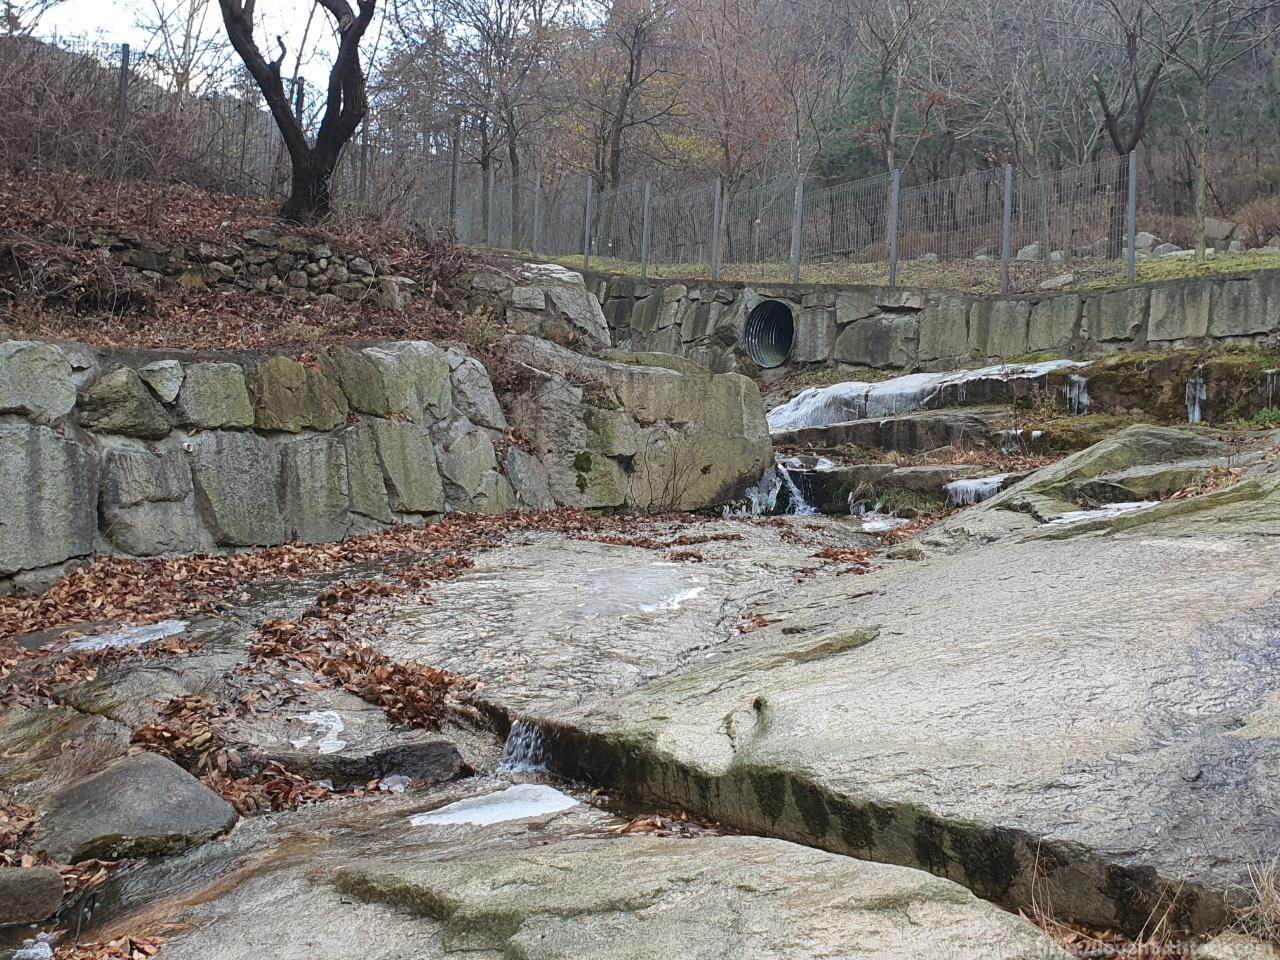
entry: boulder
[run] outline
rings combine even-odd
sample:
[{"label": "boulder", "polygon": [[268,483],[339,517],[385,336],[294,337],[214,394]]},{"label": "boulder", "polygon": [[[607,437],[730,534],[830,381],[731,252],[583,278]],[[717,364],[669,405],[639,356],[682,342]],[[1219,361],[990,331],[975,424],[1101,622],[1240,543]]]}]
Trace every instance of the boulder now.
[{"label": "boulder", "polygon": [[1174,341],[1203,338],[1208,335],[1211,315],[1213,284],[1206,282],[1182,282],[1176,284],[1158,285],[1151,288],[1147,338],[1149,342]]},{"label": "boulder", "polygon": [[120,367],[95,381],[79,398],[79,416],[81,425],[96,432],[118,434],[148,439],[159,439],[168,435],[173,425],[169,415],[135,371],[127,367]]},{"label": "boulder", "polygon": [[506,419],[495,393],[486,368],[479,360],[451,351],[450,355],[452,396],[455,414],[485,428],[505,433],[508,427]]},{"label": "boulder", "polygon": [[164,403],[171,403],[176,400],[184,378],[183,368],[179,361],[172,359],[152,361],[138,369],[138,374]]},{"label": "boulder", "polygon": [[512,508],[514,498],[509,484],[497,471],[497,461],[492,441],[486,433],[466,420],[455,420],[437,444],[437,457],[447,501],[451,509],[491,513],[499,513]]},{"label": "boulder", "polygon": [[310,437],[281,444],[280,451],[281,507],[288,533],[288,539],[308,543],[340,541],[348,532],[351,524],[349,486],[345,444],[341,439],[332,437]]},{"label": "boulder", "polygon": [[233,363],[211,362],[197,362],[186,366],[182,385],[177,397],[176,408],[180,423],[201,429],[246,428],[253,426],[254,412],[241,367]]},{"label": "boulder", "polygon": [[865,862],[762,837],[706,836],[688,840],[666,837],[561,840],[527,850],[424,863],[403,858],[359,861],[340,867],[330,880],[345,897],[392,906],[441,924],[443,949],[544,960],[576,960],[752,957],[800,960],[817,956],[911,960],[931,956],[977,960],[1066,960],[1066,955],[1030,922],[982,902],[955,884],[926,873]]},{"label": "boulder", "polygon": [[1160,244],[1153,248],[1151,252],[1153,256],[1166,256],[1174,254],[1178,254],[1184,252],[1182,248],[1175,244],[1166,242]]},{"label": "boulder", "polygon": [[286,356],[273,356],[253,367],[251,382],[256,428],[296,433],[307,428],[326,432],[344,423],[348,412],[347,400],[336,380],[323,369],[303,364]]},{"label": "boulder", "polygon": [[[419,424],[378,420],[370,420],[354,428],[357,433],[366,431],[371,435],[381,469],[390,508],[397,512],[421,514],[443,513],[445,506],[445,497],[430,432]],[[352,497],[353,509],[366,510],[364,498]],[[375,493],[373,509],[377,510]]]},{"label": "boulder", "polygon": [[915,315],[887,312],[879,315],[856,321],[844,327],[835,343],[831,357],[839,362],[878,368],[902,368],[912,366],[916,359],[919,323]]},{"label": "boulder", "polygon": [[1212,217],[1206,217],[1204,223],[1206,240],[1210,243],[1220,246],[1230,239],[1236,232],[1237,224],[1231,221]]},{"label": "boulder", "polygon": [[382,462],[379,456],[375,428],[371,423],[365,422],[340,431],[339,437],[343,445],[346,463],[348,483],[348,507],[350,513],[383,523],[392,523],[396,518],[390,506]]},{"label": "boulder", "polygon": [[213,547],[213,540],[198,521],[190,465],[182,453],[173,451],[157,454],[144,450],[111,450],[105,457],[102,470],[101,523],[103,532],[118,551],[135,556],[151,556],[170,553],[191,553]]},{"label": "boulder", "polygon": [[1059,351],[1069,348],[1078,331],[1081,314],[1081,298],[1074,295],[1060,295],[1044,299],[1032,305],[1029,318],[1026,344],[1028,353],[1048,350]]},{"label": "boulder", "polygon": [[285,542],[287,527],[279,507],[280,465],[276,449],[259,435],[249,432],[209,431],[193,439],[192,469],[197,500],[217,543],[224,546],[262,546]]},{"label": "boulder", "polygon": [[971,303],[967,298],[956,296],[943,296],[934,304],[925,308],[919,316],[918,341],[918,359],[923,362],[963,357],[968,353],[968,317]]},{"label": "boulder", "polygon": [[791,359],[799,363],[822,362],[832,358],[833,352],[840,342],[837,337],[836,310],[826,307],[810,307],[801,310],[796,317],[794,329],[794,338]]},{"label": "boulder", "polygon": [[343,390],[352,409],[372,416],[408,419],[416,423],[430,423],[449,418],[452,408],[450,367],[444,351],[425,341],[403,341],[362,348],[338,347],[331,354]]},{"label": "boulder", "polygon": [[205,841],[229,830],[238,819],[233,807],[186,771],[158,754],[143,752],[123,759],[52,798],[41,819],[42,843],[52,857],[68,864],[90,859],[116,860],[165,854]]},{"label": "boulder", "polygon": [[969,348],[980,357],[1009,357],[1027,354],[1028,331],[1031,303],[1019,300],[980,300],[973,303],[969,312]]},{"label": "boulder", "polygon": [[532,441],[536,456],[547,466],[551,491],[557,502],[582,507],[613,507],[694,509],[726,502],[759,478],[772,459],[759,391],[754,382],[735,374],[693,374],[584,357],[547,342],[526,337],[508,337],[503,345],[511,359],[530,371],[530,384],[509,400],[513,425]]},{"label": "boulder", "polygon": [[1139,251],[1149,251],[1161,242],[1160,238],[1149,232],[1143,231],[1138,231],[1135,236],[1135,249]]},{"label": "boulder", "polygon": [[1040,243],[1036,242],[1022,247],[1016,253],[1014,260],[1021,262],[1033,262],[1040,261],[1044,259],[1043,249]]},{"label": "boulder", "polygon": [[44,423],[55,420],[69,413],[75,404],[76,391],[71,364],[60,350],[47,343],[10,340],[0,344],[0,413],[17,412]]},{"label": "boulder", "polygon": [[609,330],[599,300],[587,289],[582,275],[554,264],[524,264],[520,272],[521,286],[541,290],[545,296],[546,306],[545,312],[560,320],[588,345],[598,348],[612,345]]},{"label": "boulder", "polygon": [[282,710],[256,713],[214,723],[216,729],[226,740],[251,746],[255,769],[276,761],[292,772],[313,780],[327,779],[336,785],[361,784],[395,774],[432,784],[452,780],[466,768],[455,744],[438,733],[391,724],[381,709],[343,690],[304,690]]},{"label": "boulder", "polygon": [[61,905],[65,885],[59,872],[48,866],[32,866],[28,867],[0,867],[0,926],[35,923],[53,916]]},{"label": "boulder", "polygon": [[1132,341],[1139,338],[1146,324],[1150,294],[1147,288],[1138,287],[1131,289],[1119,290],[1086,299],[1083,308],[1083,330],[1092,341],[1099,342]]},{"label": "boulder", "polygon": [[52,566],[70,559],[94,553],[99,473],[92,447],[62,437],[46,426],[17,424],[0,426],[0,488],[6,492],[0,511],[0,577],[26,570]]},{"label": "boulder", "polygon": [[533,456],[515,445],[508,448],[503,461],[504,474],[512,487],[517,507],[537,511],[551,510],[555,508],[556,502],[550,491],[549,475],[545,466]]}]

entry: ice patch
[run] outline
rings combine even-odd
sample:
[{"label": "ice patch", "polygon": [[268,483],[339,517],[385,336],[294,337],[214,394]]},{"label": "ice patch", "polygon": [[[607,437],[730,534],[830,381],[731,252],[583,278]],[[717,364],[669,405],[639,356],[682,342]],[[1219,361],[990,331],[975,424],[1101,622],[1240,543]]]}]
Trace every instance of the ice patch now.
[{"label": "ice patch", "polygon": [[[302,722],[321,727],[323,732],[317,748],[319,754],[329,754],[339,752],[347,746],[347,742],[339,738],[339,734],[343,732],[345,725],[340,715],[334,711],[316,711],[297,717]],[[311,742],[311,736],[292,742],[296,749],[301,749]]]},{"label": "ice patch", "polygon": [[1048,525],[1066,525],[1090,519],[1101,518],[1105,519],[1126,513],[1149,508],[1158,505],[1159,501],[1136,501],[1107,504],[1097,509],[1089,510],[1072,511],[1056,516],[1048,521]]},{"label": "ice patch", "polygon": [[68,645],[68,650],[81,651],[90,651],[124,647],[157,641],[184,632],[190,624],[186,621],[174,620],[165,620],[153,624],[137,625],[127,625],[113,632],[84,637],[71,641]]},{"label": "ice patch", "polygon": [[952,391],[957,401],[964,401],[966,385],[984,380],[1036,379],[1059,369],[1085,367],[1084,362],[1061,359],[1032,364],[994,366],[972,370],[911,374],[879,382],[850,381],[820,388],[808,388],[789,401],[770,410],[767,417],[769,429],[774,432],[821,426],[924,409],[947,391]]},{"label": "ice patch", "polygon": [[991,476],[973,479],[961,479],[945,484],[943,488],[946,498],[946,505],[956,507],[973,505],[988,500],[1001,490],[1009,475],[1004,473]]},{"label": "ice patch", "polygon": [[875,511],[868,511],[860,516],[863,532],[872,533],[886,532],[908,524],[910,520]]},{"label": "ice patch", "polygon": [[725,519],[734,518],[754,518],[773,514],[777,506],[777,498],[783,486],[782,480],[776,468],[769,468],[759,480],[744,492],[744,499],[724,506],[722,514]]},{"label": "ice patch", "polygon": [[409,820],[413,826],[459,824],[488,825],[542,816],[567,810],[579,804],[577,800],[552,787],[542,784],[517,784],[499,792],[455,802],[430,812],[413,816]]},{"label": "ice patch", "polygon": [[678,610],[682,604],[699,596],[706,590],[706,586],[697,586],[664,598],[657,603],[640,605],[640,610],[644,612],[655,612],[665,610]]}]

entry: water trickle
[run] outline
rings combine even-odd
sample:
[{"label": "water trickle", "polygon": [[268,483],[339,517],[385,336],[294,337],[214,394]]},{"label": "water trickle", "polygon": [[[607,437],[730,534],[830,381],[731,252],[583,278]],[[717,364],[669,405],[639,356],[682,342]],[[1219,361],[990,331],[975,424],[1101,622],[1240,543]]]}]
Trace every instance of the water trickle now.
[{"label": "water trickle", "polygon": [[1070,374],[1067,384],[1063,387],[1069,411],[1073,415],[1087,415],[1089,411],[1088,379],[1078,374]]},{"label": "water trickle", "polygon": [[1009,474],[999,474],[975,479],[961,479],[945,484],[943,488],[946,498],[946,505],[956,507],[973,505],[988,500],[1001,490]]},{"label": "water trickle", "polygon": [[777,468],[789,495],[790,505],[787,511],[789,515],[807,516],[817,514],[816,509],[807,502],[787,467],[783,464],[779,463]]},{"label": "water trickle", "polygon": [[504,745],[503,753],[498,767],[499,771],[509,773],[541,773],[547,771],[544,736],[540,728],[526,720],[515,720]]},{"label": "water trickle", "polygon": [[1207,398],[1207,389],[1203,377],[1203,365],[1199,365],[1194,368],[1191,377],[1187,380],[1185,395],[1189,424],[1199,424],[1202,420],[1202,404]]},{"label": "water trickle", "polygon": [[1266,384],[1267,398],[1267,409],[1274,407],[1274,397],[1277,373],[1277,369],[1268,369],[1264,371],[1267,378]]}]

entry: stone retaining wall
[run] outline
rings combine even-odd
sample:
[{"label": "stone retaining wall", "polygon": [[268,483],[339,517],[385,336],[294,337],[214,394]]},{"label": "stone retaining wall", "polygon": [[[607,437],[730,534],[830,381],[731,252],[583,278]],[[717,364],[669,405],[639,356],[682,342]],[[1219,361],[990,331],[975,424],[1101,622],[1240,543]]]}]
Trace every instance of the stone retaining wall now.
[{"label": "stone retaining wall", "polygon": [[588,283],[600,298],[615,344],[635,350],[657,351],[684,356],[711,370],[761,374],[744,349],[743,332],[752,310],[763,300],[778,299],[791,308],[795,329],[794,346],[787,362],[766,375],[773,378],[807,365],[828,364],[891,369],[943,369],[977,360],[997,360],[1045,352],[1083,356],[1119,350],[1157,349],[1210,344],[1254,344],[1274,338],[1280,327],[1280,271],[1259,272],[1136,286],[1131,289],[1055,292],[1003,297],[987,297],[903,288],[687,283],[592,274]]},{"label": "stone retaining wall", "polygon": [[303,363],[290,356],[255,353],[194,354],[174,351],[123,351],[26,341],[0,342],[0,587],[39,586],[72,562],[101,552],[148,556],[332,540],[399,521],[418,522],[454,509],[487,512],[552,506],[545,468],[531,455],[502,443],[508,426],[483,364],[462,352],[419,341],[339,346]]}]

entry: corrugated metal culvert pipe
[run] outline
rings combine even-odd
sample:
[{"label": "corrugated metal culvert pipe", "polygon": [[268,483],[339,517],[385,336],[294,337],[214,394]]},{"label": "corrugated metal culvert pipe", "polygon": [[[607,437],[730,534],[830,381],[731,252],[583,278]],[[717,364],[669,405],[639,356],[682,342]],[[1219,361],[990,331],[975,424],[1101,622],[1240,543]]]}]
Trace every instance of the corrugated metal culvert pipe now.
[{"label": "corrugated metal culvert pipe", "polygon": [[749,358],[761,368],[771,368],[779,366],[785,362],[792,351],[794,340],[794,322],[791,308],[784,301],[766,300],[758,304],[748,316],[744,336],[746,351]]}]

